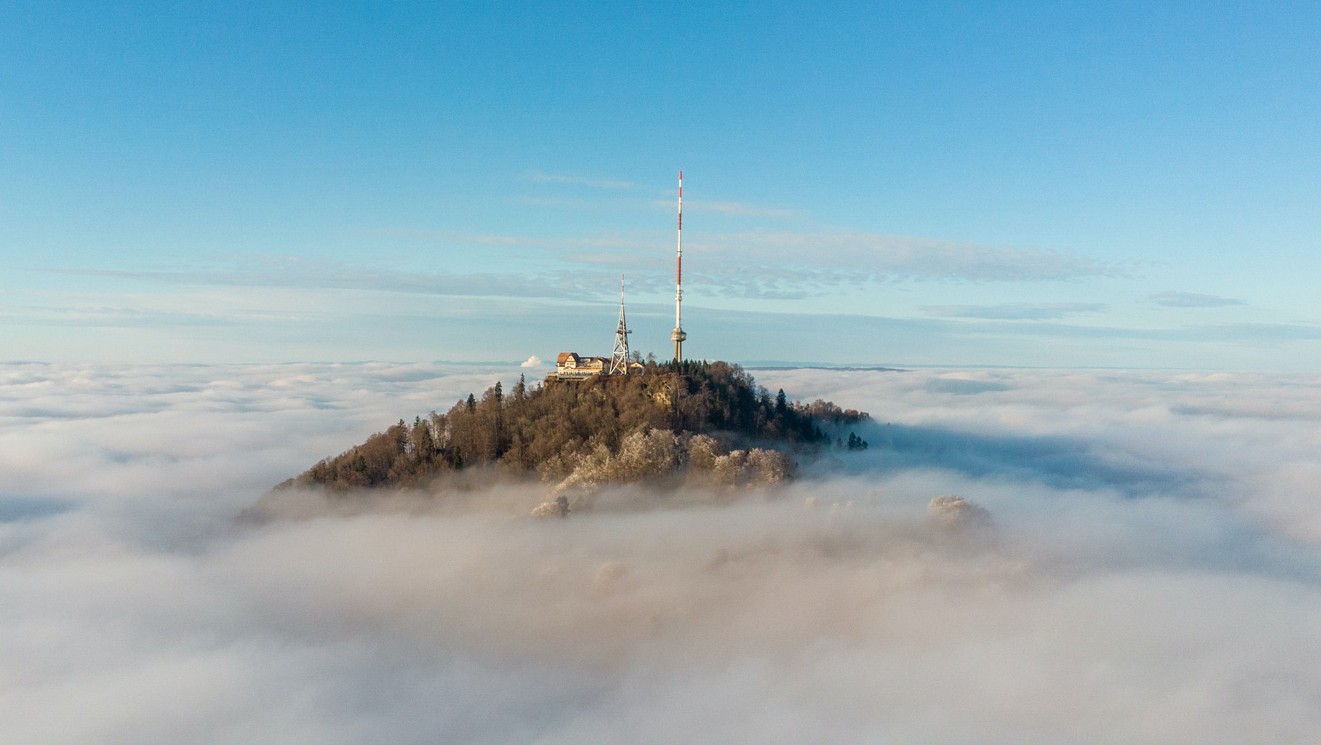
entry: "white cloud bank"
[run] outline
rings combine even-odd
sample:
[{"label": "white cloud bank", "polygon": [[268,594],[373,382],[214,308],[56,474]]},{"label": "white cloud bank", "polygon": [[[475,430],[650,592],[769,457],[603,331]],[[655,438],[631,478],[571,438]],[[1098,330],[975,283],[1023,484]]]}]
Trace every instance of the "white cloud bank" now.
[{"label": "white cloud bank", "polygon": [[[765,372],[763,384],[872,410],[871,450],[820,464],[788,494],[734,505],[588,515],[550,523],[513,519],[496,509],[446,515],[379,514],[249,526],[232,519],[267,486],[399,419],[442,407],[520,369],[375,364],[113,368],[0,365],[0,715],[5,743],[697,742],[1160,743],[1301,742],[1321,729],[1321,467],[1316,465],[1321,399],[1314,378],[1018,371]],[[994,528],[962,535],[929,522],[925,502],[946,492],[961,494],[990,511]]]}]

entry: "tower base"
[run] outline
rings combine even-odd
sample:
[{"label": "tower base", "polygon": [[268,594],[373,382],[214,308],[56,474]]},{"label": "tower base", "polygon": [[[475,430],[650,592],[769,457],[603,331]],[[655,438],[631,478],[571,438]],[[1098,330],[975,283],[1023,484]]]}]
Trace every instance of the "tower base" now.
[{"label": "tower base", "polygon": [[681,328],[677,327],[672,333],[672,339],[675,344],[675,351],[674,362],[677,363],[681,362],[683,358],[682,353],[682,343],[686,340],[687,335]]}]

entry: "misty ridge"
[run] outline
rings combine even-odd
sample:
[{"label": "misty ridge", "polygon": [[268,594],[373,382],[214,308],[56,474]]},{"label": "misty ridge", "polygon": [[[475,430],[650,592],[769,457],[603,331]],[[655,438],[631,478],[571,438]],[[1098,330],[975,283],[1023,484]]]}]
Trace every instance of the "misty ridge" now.
[{"label": "misty ridge", "polygon": [[499,462],[449,472],[472,483],[439,501],[425,489],[373,489],[366,504],[301,488],[287,490],[292,519],[236,520],[269,486],[399,418],[494,386],[509,400],[520,371],[517,366],[365,363],[135,367],[0,364],[0,729],[0,743],[504,743],[647,742],[1176,743],[1309,742],[1321,728],[1321,427],[1321,395],[1314,376],[1053,370],[758,370],[759,384],[872,412],[834,436],[856,431],[871,447],[795,451],[796,477],[761,490],[681,483],[660,493],[644,482],[608,483],[570,520],[528,518],[562,480],[504,478]]},{"label": "misty ridge", "polygon": [[[415,510],[461,500],[473,507],[496,484],[519,485],[535,496],[537,481],[548,484],[547,499],[531,507],[531,515],[562,516],[594,509],[682,504],[701,492],[714,501],[730,501],[738,491],[781,486],[795,477],[799,457],[815,458],[824,449],[866,450],[868,442],[847,428],[866,422],[868,414],[818,399],[808,405],[790,400],[782,388],[773,395],[736,364],[691,361],[678,364],[649,364],[628,375],[606,375],[571,381],[546,380],[529,386],[523,374],[507,396],[499,380],[478,397],[471,393],[444,413],[398,423],[337,456],[325,458],[300,475],[284,481],[243,515],[250,519],[311,514],[320,502],[324,509],[340,512],[406,505]],[[621,500],[619,487],[630,485],[637,499]],[[489,506],[508,507],[492,495]]]}]

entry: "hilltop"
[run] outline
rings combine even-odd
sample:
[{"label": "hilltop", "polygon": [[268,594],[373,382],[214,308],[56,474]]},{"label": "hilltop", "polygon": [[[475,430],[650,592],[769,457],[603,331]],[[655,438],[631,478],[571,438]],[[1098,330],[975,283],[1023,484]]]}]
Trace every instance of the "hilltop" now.
[{"label": "hilltop", "polygon": [[[604,485],[642,482],[659,488],[689,483],[728,487],[773,484],[792,478],[796,465],[793,453],[840,444],[846,426],[867,419],[869,415],[819,400],[806,404],[789,401],[782,390],[773,395],[738,366],[719,361],[650,364],[632,375],[602,375],[579,381],[547,381],[530,385],[522,377],[508,393],[498,381],[479,397],[472,393],[445,412],[396,423],[337,456],[324,459],[276,489],[309,488],[342,494],[365,489],[411,489],[438,492],[462,472],[483,469],[552,483],[562,513]],[[867,444],[850,431],[847,447],[862,448]]]}]

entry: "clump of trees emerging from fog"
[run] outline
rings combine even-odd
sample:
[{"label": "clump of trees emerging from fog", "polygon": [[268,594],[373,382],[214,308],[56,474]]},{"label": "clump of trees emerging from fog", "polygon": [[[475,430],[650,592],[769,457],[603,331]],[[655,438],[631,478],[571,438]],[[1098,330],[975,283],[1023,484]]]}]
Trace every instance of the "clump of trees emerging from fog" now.
[{"label": "clump of trees emerging from fog", "polygon": [[835,446],[860,449],[868,444],[851,431],[845,446],[840,430],[869,417],[864,411],[844,410],[820,399],[809,404],[790,402],[782,389],[773,395],[738,366],[722,362],[686,362],[679,364],[649,364],[643,372],[627,376],[600,376],[584,380],[528,384],[522,377],[509,392],[498,382],[478,397],[469,394],[444,413],[399,422],[340,455],[323,460],[280,487],[317,487],[339,492],[365,488],[429,488],[441,478],[475,467],[493,468],[519,475],[534,475],[555,485],[558,494],[587,492],[606,485],[645,482],[659,485],[698,482],[706,485],[734,487],[776,483],[791,478],[796,467],[790,451]]}]

